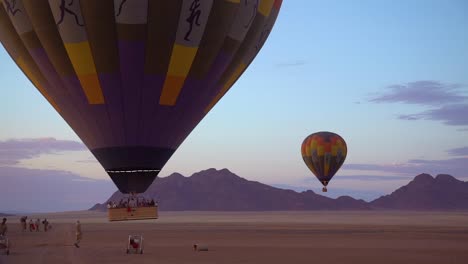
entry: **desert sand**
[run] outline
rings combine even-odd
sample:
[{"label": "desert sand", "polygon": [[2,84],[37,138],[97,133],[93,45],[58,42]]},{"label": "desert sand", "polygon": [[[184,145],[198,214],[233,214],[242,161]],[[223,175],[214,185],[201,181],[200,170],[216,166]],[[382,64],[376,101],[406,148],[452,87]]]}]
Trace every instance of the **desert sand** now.
[{"label": "desert sand", "polygon": [[[35,218],[48,218],[54,228],[48,232],[21,232],[18,217],[9,217],[9,235],[12,245],[10,256],[0,255],[0,263],[45,263],[49,264],[62,263],[269,263],[360,263],[425,263],[468,263],[468,212],[270,212],[160,212],[160,219],[156,220],[107,223],[104,213],[90,212],[67,212],[35,215],[29,216]],[[129,234],[142,234],[144,238],[144,255],[126,255],[127,238]],[[74,248],[74,222],[78,219],[82,222],[83,238],[80,248]],[[208,246],[209,252],[194,252],[192,246],[195,242]]]}]

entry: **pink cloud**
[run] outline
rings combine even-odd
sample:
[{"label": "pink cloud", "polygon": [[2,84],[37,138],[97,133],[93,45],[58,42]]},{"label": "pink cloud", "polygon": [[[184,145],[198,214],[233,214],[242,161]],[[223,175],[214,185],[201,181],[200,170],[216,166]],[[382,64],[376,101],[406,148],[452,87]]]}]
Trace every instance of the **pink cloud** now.
[{"label": "pink cloud", "polygon": [[461,85],[455,84],[446,84],[435,81],[418,81],[405,84],[400,84],[388,86],[386,93],[380,94],[369,100],[372,102],[381,103],[403,103],[408,104],[431,105],[438,105],[463,102],[463,101],[468,100],[468,96],[461,94],[458,89],[461,88]]},{"label": "pink cloud", "polygon": [[31,159],[40,155],[43,154],[59,153],[65,151],[84,151],[88,149],[80,142],[69,140],[58,140],[54,138],[31,138],[27,139],[12,139],[0,141],[0,165],[12,165],[17,164],[20,160]]}]

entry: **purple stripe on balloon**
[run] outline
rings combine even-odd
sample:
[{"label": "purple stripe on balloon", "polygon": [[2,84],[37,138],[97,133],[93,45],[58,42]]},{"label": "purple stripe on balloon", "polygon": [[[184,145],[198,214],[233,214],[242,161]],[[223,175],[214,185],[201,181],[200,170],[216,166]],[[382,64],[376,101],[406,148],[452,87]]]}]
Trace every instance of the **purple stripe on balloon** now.
[{"label": "purple stripe on balloon", "polygon": [[70,126],[85,144],[93,145],[95,143],[90,140],[90,129],[85,125],[76,101],[74,97],[70,96],[63,83],[60,77],[51,63],[44,49],[42,48],[36,48],[29,51],[31,55],[49,84],[48,86],[44,88],[55,102],[62,113],[61,114],[63,118]]},{"label": "purple stripe on balloon", "polygon": [[218,83],[222,75],[230,65],[233,58],[233,56],[225,53],[221,51],[216,58],[215,62],[211,68],[208,76],[213,76],[210,79],[210,89],[207,89],[207,92],[202,99],[203,101],[203,113],[205,109],[222,89],[222,84]]},{"label": "purple stripe on balloon", "polygon": [[175,123],[174,128],[177,133],[173,133],[169,139],[170,145],[174,147],[181,145],[180,139],[185,139],[190,133],[193,128],[194,128],[192,124],[196,124],[200,121],[198,113],[204,106],[202,100],[200,100],[200,96],[205,90],[210,88],[209,86],[205,86],[207,80],[186,79],[183,89],[180,95],[176,109],[177,111],[176,118],[174,118]]},{"label": "purple stripe on balloon", "polygon": [[98,75],[103,92],[107,109],[108,114],[110,119],[110,124],[114,137],[112,142],[112,146],[125,146],[125,129],[124,125],[123,100],[121,88],[120,74],[116,73],[112,74],[100,74]]},{"label": "purple stripe on balloon", "polygon": [[169,108],[164,108],[160,110],[159,100],[163,85],[165,80],[165,76],[145,75],[144,80],[144,84],[142,92],[141,111],[141,118],[142,122],[141,127],[141,145],[152,145],[155,137],[159,137],[159,135],[155,135],[153,131],[153,127],[161,126],[162,120]]},{"label": "purple stripe on balloon", "polygon": [[145,48],[144,42],[126,41],[118,41],[120,62],[121,79],[123,100],[124,117],[125,127],[126,145],[133,146],[141,144],[139,133],[141,124],[140,119],[141,89],[143,89],[144,77]]},{"label": "purple stripe on balloon", "polygon": [[[222,75],[226,70],[230,64],[233,58],[233,54],[228,54],[222,51],[220,51],[212,65],[207,75],[207,81],[211,82],[210,83],[210,87],[215,86],[218,82]],[[217,91],[213,91],[213,89],[211,89],[216,87],[211,87],[213,88],[210,88],[211,93],[216,92],[215,95],[217,94]]]},{"label": "purple stripe on balloon", "polygon": [[200,81],[190,78],[186,80],[183,90],[180,96],[180,103],[185,105],[186,111],[191,115],[181,115],[181,122],[184,125],[179,128],[182,132],[178,134],[175,138],[171,140],[175,146],[179,146],[203,118],[205,114],[204,110],[212,100],[219,92],[220,88],[218,84],[220,78],[229,65],[233,57],[234,56],[221,52],[220,52],[213,63],[210,70],[204,79]]},{"label": "purple stripe on balloon", "polygon": [[[143,117],[150,126],[150,133],[145,135],[146,140],[153,146],[172,148],[177,148],[197,125],[205,115],[204,111],[206,107],[221,89],[217,85],[219,80],[231,61],[233,56],[220,53],[215,60],[210,70],[204,79],[198,80],[189,77],[185,82],[175,106],[163,106],[159,105],[159,96],[161,92],[161,87],[163,82],[162,77],[146,76],[145,90],[152,91],[151,97],[155,96],[157,98],[152,98],[154,110],[150,111],[151,114]],[[148,100],[145,95],[143,100]],[[145,101],[145,108],[146,107],[147,101]]]},{"label": "purple stripe on balloon", "polygon": [[84,121],[84,125],[89,127],[91,130],[90,136],[95,144],[87,147],[91,149],[104,147],[108,146],[112,146],[113,136],[109,120],[107,113],[105,104],[99,105],[95,105],[89,104],[86,97],[83,92],[81,84],[76,76],[71,76],[67,77],[62,77],[62,81],[68,89],[71,94],[71,98],[73,98],[81,110]]},{"label": "purple stripe on balloon", "polygon": [[150,126],[150,132],[148,140],[152,146],[171,148],[176,148],[181,143],[180,138],[185,139],[193,128],[192,124],[198,122],[196,113],[191,108],[193,104],[197,105],[196,101],[197,89],[201,87],[202,81],[192,81],[186,80],[183,90],[183,96],[179,98],[175,106],[165,106],[159,105],[158,95],[154,103],[154,111],[148,122]]},{"label": "purple stripe on balloon", "polygon": [[196,82],[190,78],[186,80],[186,84],[188,83],[192,83],[192,86],[199,85],[191,90],[189,86],[183,88],[183,91],[180,96],[185,103],[189,104],[190,111],[195,112],[198,117],[196,118],[202,118],[204,115],[204,111],[205,109],[216,95],[218,94],[221,88],[219,84],[219,80],[229,65],[233,57],[232,55],[229,55],[223,52],[218,54],[209,71],[201,83]]}]

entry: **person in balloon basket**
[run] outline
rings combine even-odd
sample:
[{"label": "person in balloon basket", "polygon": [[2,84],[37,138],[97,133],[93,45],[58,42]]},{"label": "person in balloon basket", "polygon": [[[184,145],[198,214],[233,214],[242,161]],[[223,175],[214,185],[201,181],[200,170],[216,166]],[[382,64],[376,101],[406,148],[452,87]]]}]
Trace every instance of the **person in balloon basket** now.
[{"label": "person in balloon basket", "polygon": [[8,230],[6,222],[7,222],[7,219],[5,218],[3,218],[2,223],[0,225],[0,236],[6,236],[7,230]]},{"label": "person in balloon basket", "polygon": [[77,220],[76,225],[76,239],[75,244],[74,242],[75,247],[79,248],[80,247],[79,244],[82,238],[82,235],[81,224],[79,220]]}]

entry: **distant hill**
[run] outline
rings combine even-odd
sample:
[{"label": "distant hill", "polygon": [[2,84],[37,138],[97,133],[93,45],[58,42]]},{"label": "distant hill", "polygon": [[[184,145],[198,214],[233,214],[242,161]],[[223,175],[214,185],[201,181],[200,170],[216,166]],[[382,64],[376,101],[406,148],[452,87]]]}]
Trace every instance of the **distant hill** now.
[{"label": "distant hill", "polygon": [[[181,211],[185,210],[204,211],[251,211],[296,210],[370,210],[369,204],[362,200],[357,200],[348,196],[344,196],[334,199],[319,195],[310,190],[300,193],[290,190],[286,190],[273,187],[254,181],[249,181],[234,174],[226,169],[219,170],[209,169],[194,174],[188,177],[175,173],[167,177],[157,179],[143,195],[150,197],[158,201],[160,210],[169,211]],[[108,200],[119,201],[124,195],[116,191]],[[90,210],[106,210],[105,203],[93,206]]]},{"label": "distant hill", "polygon": [[[158,178],[150,187],[144,195],[158,201],[160,210],[169,211],[181,211],[185,210],[202,211],[262,211],[285,210],[438,210],[442,211],[449,210],[468,210],[468,182],[463,182],[449,175],[441,174],[434,178],[428,174],[421,174],[417,176],[408,184],[398,189],[389,195],[383,196],[368,203],[363,200],[357,200],[348,196],[342,196],[334,199],[319,195],[311,191],[298,192],[272,187],[258,182],[245,180],[226,169],[219,170],[209,169],[194,174],[188,178],[176,173],[164,178]],[[116,191],[107,201],[119,201],[124,195]],[[90,210],[106,210],[105,203],[93,206]]]},{"label": "distant hill", "polygon": [[380,209],[409,210],[468,210],[468,182],[461,181],[449,175],[443,174],[438,175],[434,178],[428,174],[420,174],[413,179],[410,183],[398,189],[389,195],[383,196],[369,203],[373,208]]}]

